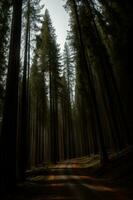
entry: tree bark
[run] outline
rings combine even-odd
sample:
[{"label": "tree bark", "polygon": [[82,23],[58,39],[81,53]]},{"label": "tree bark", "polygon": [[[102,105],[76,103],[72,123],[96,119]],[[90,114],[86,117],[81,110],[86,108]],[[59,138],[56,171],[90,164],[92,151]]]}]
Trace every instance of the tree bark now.
[{"label": "tree bark", "polygon": [[6,192],[10,192],[14,190],[16,183],[16,148],[17,132],[17,128],[18,106],[18,84],[19,80],[20,58],[20,54],[21,32],[21,26],[22,4],[22,0],[14,0],[13,3],[13,9],[12,28],[11,32],[10,49],[9,56],[8,73],[7,78],[6,93],[5,100],[3,117],[2,126],[2,131],[0,141],[0,189],[3,193]]}]

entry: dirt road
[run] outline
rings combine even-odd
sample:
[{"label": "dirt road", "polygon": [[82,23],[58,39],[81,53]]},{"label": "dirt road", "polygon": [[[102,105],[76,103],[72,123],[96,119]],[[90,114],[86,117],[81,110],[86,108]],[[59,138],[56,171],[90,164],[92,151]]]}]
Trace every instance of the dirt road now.
[{"label": "dirt road", "polygon": [[89,176],[88,172],[86,168],[79,168],[78,164],[65,163],[63,164],[59,164],[52,167],[48,170],[47,174],[43,173],[43,169],[40,173],[30,177],[28,181],[24,186],[20,187],[19,191],[14,199],[17,200],[132,200],[132,198],[128,196],[127,195],[127,191],[122,188],[116,187],[109,181],[104,179],[100,179]]}]

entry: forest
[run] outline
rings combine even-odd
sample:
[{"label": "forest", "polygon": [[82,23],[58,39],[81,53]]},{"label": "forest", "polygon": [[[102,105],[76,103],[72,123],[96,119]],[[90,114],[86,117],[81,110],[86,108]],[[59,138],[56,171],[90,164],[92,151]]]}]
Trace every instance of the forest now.
[{"label": "forest", "polygon": [[[133,194],[133,86],[133,3],[129,0],[64,0],[64,9],[69,15],[69,25],[70,29],[67,33],[67,38],[62,52],[57,41],[56,29],[53,25],[49,10],[43,5],[42,0],[0,0],[0,200],[72,200],[133,200]],[[52,1],[56,6],[56,0]]]}]

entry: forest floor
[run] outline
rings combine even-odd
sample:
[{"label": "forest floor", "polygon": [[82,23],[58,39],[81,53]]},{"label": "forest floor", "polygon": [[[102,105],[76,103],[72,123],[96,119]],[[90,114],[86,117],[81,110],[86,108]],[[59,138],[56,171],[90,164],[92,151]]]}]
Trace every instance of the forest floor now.
[{"label": "forest floor", "polygon": [[100,168],[98,155],[91,158],[85,157],[74,159],[69,160],[50,166],[46,169],[42,167],[31,171],[27,172],[27,180],[24,184],[20,183],[19,182],[17,191],[14,197],[10,197],[11,200],[133,200],[133,161],[132,157],[133,153],[133,149],[129,148],[116,155],[112,156],[108,165],[101,167]]}]

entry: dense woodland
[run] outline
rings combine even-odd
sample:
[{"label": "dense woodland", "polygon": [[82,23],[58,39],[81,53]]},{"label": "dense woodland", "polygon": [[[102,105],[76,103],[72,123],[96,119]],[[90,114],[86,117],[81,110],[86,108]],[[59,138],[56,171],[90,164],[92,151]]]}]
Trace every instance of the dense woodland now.
[{"label": "dense woodland", "polygon": [[118,153],[122,150],[133,144],[133,94],[132,90],[133,80],[133,61],[132,57],[133,47],[133,12],[132,1],[126,0],[68,0],[64,1],[64,9],[70,14],[70,29],[62,53],[57,42],[55,27],[53,27],[49,11],[42,4],[40,0],[1,0],[0,3],[0,189],[1,193],[5,193],[14,191],[17,181],[24,181],[26,177],[26,170],[69,159],[84,156],[100,155],[100,161],[102,166],[108,163],[110,155],[114,153]]}]

